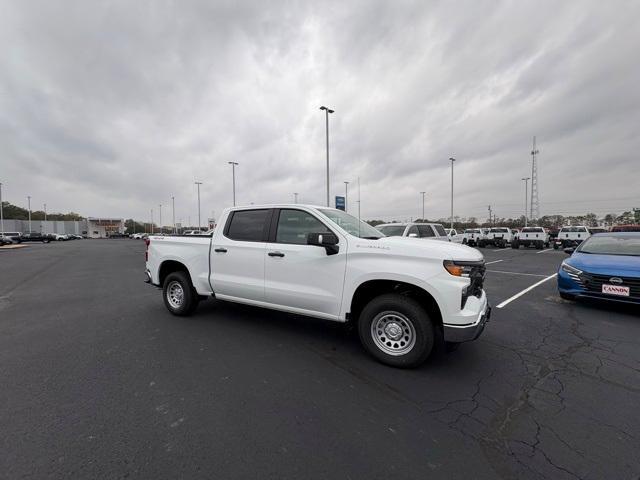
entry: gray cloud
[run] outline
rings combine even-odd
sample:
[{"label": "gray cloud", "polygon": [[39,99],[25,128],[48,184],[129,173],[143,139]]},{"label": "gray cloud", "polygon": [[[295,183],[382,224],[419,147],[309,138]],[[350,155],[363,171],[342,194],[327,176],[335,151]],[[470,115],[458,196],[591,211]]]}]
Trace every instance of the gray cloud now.
[{"label": "gray cloud", "polygon": [[149,218],[149,210],[162,202],[167,213],[171,195],[176,195],[176,217],[196,219],[195,179],[202,180],[203,213],[220,212],[231,203],[231,172],[227,161],[237,161],[238,198],[241,203],[291,201],[296,191],[304,202],[324,202],[324,118],[318,107],[324,103],[337,110],[331,120],[332,195],[344,192],[344,180],[351,181],[351,201],[357,176],[361,178],[364,218],[406,218],[421,214],[420,190],[428,191],[427,212],[431,218],[449,215],[449,156],[456,156],[456,215],[486,217],[488,203],[499,216],[519,215],[524,207],[522,178],[530,171],[531,136],[538,135],[540,153],[540,192],[542,213],[609,212],[640,205],[637,125],[640,119],[640,66],[636,60],[640,37],[634,22],[640,12],[637,2],[259,2],[5,2],[0,6],[0,175],[6,200],[23,205],[30,194],[36,207],[46,202],[51,210],[78,210],[88,215]]}]

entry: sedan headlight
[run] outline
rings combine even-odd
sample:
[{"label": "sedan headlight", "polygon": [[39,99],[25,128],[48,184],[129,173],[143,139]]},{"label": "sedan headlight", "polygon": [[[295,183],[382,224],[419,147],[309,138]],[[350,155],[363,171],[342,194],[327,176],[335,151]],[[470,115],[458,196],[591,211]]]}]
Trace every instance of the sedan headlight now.
[{"label": "sedan headlight", "polygon": [[570,274],[579,275],[584,272],[570,265],[564,261],[563,261],[561,265],[561,269],[565,272]]}]

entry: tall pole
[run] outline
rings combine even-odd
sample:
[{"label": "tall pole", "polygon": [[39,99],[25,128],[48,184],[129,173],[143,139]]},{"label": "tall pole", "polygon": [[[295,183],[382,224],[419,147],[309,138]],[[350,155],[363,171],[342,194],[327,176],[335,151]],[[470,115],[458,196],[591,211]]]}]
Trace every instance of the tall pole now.
[{"label": "tall pole", "polygon": [[201,182],[196,181],[195,184],[197,185],[197,189],[198,209],[198,230],[202,229],[201,228],[201,215],[200,196],[200,185],[203,183]]},{"label": "tall pole", "polygon": [[30,204],[31,196],[27,196],[28,200],[28,218],[29,232],[33,231],[32,230],[31,219],[31,208]]},{"label": "tall pole", "polygon": [[298,193],[296,192],[293,193],[294,197],[294,203],[297,204],[298,202]]},{"label": "tall pole", "polygon": [[344,181],[345,187],[345,212],[349,211],[348,210],[348,184],[351,182],[347,181]]},{"label": "tall pole", "polygon": [[159,204],[159,223],[160,233],[163,234],[162,216],[162,206],[163,205]]},{"label": "tall pole", "polygon": [[451,223],[450,228],[453,229],[453,223],[454,217],[453,213],[454,209],[454,166],[455,158],[451,157],[450,156],[451,166]]},{"label": "tall pole", "polygon": [[491,228],[492,224],[492,210],[490,205],[488,206],[489,216],[489,225]]},{"label": "tall pole", "polygon": [[171,197],[172,201],[172,214],[173,232],[174,234],[177,233],[175,218],[175,197],[173,196]]},{"label": "tall pole", "polygon": [[528,206],[528,181],[531,177],[527,177],[520,179],[525,182],[525,227],[529,226],[528,225],[528,212],[527,214]]},{"label": "tall pole", "polygon": [[151,217],[150,228],[150,232],[152,235],[156,232],[155,231],[153,220],[153,209],[151,209]]},{"label": "tall pole", "polygon": [[361,200],[360,181],[360,177],[358,177],[358,219],[360,222],[361,218]]},{"label": "tall pole", "polygon": [[232,175],[233,195],[233,205],[235,208],[236,204],[236,196],[235,177],[235,167],[239,164],[236,162],[229,162],[227,163],[232,165]]},{"label": "tall pole", "polygon": [[329,123],[328,116],[330,113],[334,113],[334,110],[330,109],[325,106],[321,106],[320,109],[325,111],[326,123],[326,197],[327,207],[330,207],[330,182],[329,159]]},{"label": "tall pole", "polygon": [[425,191],[421,191],[420,193],[422,196],[422,222],[426,221],[425,220],[425,196],[426,192]]},{"label": "tall pole", "polygon": [[2,193],[2,184],[0,181],[0,234],[4,234],[4,221],[3,212]]},{"label": "tall pole", "polygon": [[44,229],[44,233],[46,233],[46,229],[47,213],[47,206],[45,202],[44,204],[44,222],[45,220]]}]

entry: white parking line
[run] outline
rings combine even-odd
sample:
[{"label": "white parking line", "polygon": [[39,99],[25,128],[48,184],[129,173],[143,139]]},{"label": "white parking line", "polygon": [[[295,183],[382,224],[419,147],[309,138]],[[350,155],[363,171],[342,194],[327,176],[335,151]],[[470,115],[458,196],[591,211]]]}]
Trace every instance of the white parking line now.
[{"label": "white parking line", "polygon": [[490,262],[486,262],[485,265],[487,265],[495,263],[502,262],[503,260],[501,259],[499,260],[492,261]]},{"label": "white parking line", "polygon": [[506,300],[497,305],[496,308],[500,309],[502,308],[523,295],[549,280],[556,277],[558,273],[554,273],[554,274],[547,277],[534,284],[518,293]]},{"label": "white parking line", "polygon": [[535,252],[538,254],[547,252],[553,250],[553,248],[548,248],[550,249],[545,249],[538,252]]},{"label": "white parking line", "polygon": [[516,272],[503,271],[493,270],[486,270],[487,272],[496,273],[506,274],[517,275],[529,276],[538,277],[546,277],[546,275],[535,274]]}]

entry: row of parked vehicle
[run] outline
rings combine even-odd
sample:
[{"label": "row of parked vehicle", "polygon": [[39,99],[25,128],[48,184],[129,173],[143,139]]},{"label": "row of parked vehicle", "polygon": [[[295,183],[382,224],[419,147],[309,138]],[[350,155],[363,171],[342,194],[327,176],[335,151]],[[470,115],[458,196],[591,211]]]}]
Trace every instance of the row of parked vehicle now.
[{"label": "row of parked vehicle", "polygon": [[70,234],[42,233],[40,232],[29,232],[25,233],[19,232],[4,232],[0,234],[0,245],[16,244],[32,242],[44,243],[48,243],[52,241],[63,241],[79,239],[83,239],[82,235]]}]

